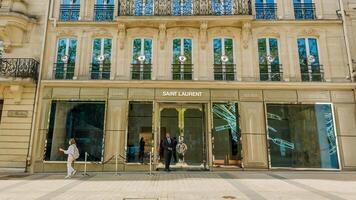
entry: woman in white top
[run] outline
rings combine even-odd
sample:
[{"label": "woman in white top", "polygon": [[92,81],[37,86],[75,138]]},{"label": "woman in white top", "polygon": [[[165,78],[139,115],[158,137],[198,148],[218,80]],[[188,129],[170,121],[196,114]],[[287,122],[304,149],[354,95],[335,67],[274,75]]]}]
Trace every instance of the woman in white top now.
[{"label": "woman in white top", "polygon": [[76,174],[76,170],[72,167],[72,164],[75,160],[75,152],[77,148],[76,146],[76,142],[73,137],[72,139],[69,140],[69,145],[70,145],[67,150],[65,150],[61,148],[59,150],[63,152],[63,153],[68,155],[67,164],[67,176],[64,178],[70,178]]}]

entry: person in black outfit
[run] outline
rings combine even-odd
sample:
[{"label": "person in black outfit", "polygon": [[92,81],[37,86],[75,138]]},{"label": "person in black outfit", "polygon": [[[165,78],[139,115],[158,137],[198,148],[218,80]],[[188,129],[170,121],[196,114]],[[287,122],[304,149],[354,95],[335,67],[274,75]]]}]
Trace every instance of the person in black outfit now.
[{"label": "person in black outfit", "polygon": [[172,158],[173,146],[173,139],[171,138],[169,133],[166,133],[166,137],[163,141],[164,156],[165,160],[165,171],[170,171],[170,163]]},{"label": "person in black outfit", "polygon": [[144,150],[145,144],[144,139],[142,136],[139,143],[139,160],[142,164],[144,161]]},{"label": "person in black outfit", "polygon": [[178,142],[176,137],[173,137],[173,152],[172,150],[173,155],[173,159],[175,163],[179,162],[177,160],[177,154],[176,150],[177,144]]}]

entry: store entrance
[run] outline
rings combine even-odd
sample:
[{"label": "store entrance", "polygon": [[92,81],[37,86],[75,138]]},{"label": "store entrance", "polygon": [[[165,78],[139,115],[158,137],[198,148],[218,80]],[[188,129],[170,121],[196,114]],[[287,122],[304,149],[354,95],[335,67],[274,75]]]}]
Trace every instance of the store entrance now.
[{"label": "store entrance", "polygon": [[[171,137],[176,142],[177,146],[172,159],[172,168],[193,168],[206,169],[206,126],[205,119],[204,104],[173,104],[165,103],[160,105],[160,136],[159,140],[161,145],[162,140],[165,138],[166,133],[170,133]],[[161,163],[164,163],[163,152],[160,144],[159,152]]]}]

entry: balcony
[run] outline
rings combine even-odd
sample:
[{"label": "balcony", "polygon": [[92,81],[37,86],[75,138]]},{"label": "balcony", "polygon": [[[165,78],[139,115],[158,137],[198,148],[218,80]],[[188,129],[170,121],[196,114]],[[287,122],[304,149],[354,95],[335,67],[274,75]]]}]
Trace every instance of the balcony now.
[{"label": "balcony", "polygon": [[152,65],[150,64],[132,64],[131,71],[131,79],[134,80],[151,80]]},{"label": "balcony", "polygon": [[56,63],[54,64],[53,73],[53,79],[60,80],[69,80],[73,79],[74,75],[75,63]]},{"label": "balcony", "polygon": [[34,59],[30,58],[0,58],[0,77],[11,78],[30,78],[36,81],[37,81],[38,77],[38,74],[39,62]]},{"label": "balcony", "polygon": [[193,78],[193,64],[172,64],[172,79],[175,80],[192,80]]},{"label": "balcony", "polygon": [[311,65],[300,65],[301,69],[301,78],[303,82],[324,82],[324,75],[323,66],[318,64],[313,64]]},{"label": "balcony", "polygon": [[95,5],[94,12],[95,15],[94,18],[95,21],[112,21],[114,17],[114,5],[107,5],[97,4],[99,5]]},{"label": "balcony", "polygon": [[198,16],[221,15],[251,15],[251,0],[202,0],[198,1],[192,0],[149,0],[151,1],[143,0],[121,0],[119,3],[119,16]]},{"label": "balcony", "polygon": [[235,64],[214,64],[214,80],[229,81],[233,81],[235,80],[235,76],[236,72]]},{"label": "balcony", "polygon": [[62,21],[77,21],[79,20],[80,12],[80,5],[74,4],[62,4],[60,7],[60,13],[59,20]]},{"label": "balcony", "polygon": [[313,3],[294,3],[294,7],[295,19],[298,20],[314,20],[316,19],[315,12],[315,4]]},{"label": "balcony", "polygon": [[281,81],[283,80],[283,76],[282,65],[280,64],[276,64],[266,65],[260,64],[260,80],[263,81]]},{"label": "balcony", "polygon": [[256,12],[256,19],[261,20],[273,20],[277,19],[277,4],[273,3],[257,3],[255,4]]},{"label": "balcony", "polygon": [[89,75],[89,79],[94,80],[108,80],[110,79],[111,63],[106,63],[102,64],[91,64],[89,71],[90,77]]}]

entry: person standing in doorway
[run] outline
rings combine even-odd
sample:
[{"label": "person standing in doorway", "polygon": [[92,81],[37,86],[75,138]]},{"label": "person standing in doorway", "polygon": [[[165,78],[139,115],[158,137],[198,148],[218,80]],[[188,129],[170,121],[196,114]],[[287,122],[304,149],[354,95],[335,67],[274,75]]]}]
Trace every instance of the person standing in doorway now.
[{"label": "person standing in doorway", "polygon": [[177,157],[177,153],[176,149],[177,145],[178,142],[176,137],[173,137],[173,152],[172,150],[173,155],[173,159],[176,164],[178,162]]},{"label": "person standing in doorway", "polygon": [[63,152],[63,153],[68,155],[67,162],[67,176],[64,178],[70,178],[76,174],[76,170],[72,167],[72,163],[73,164],[75,160],[79,158],[79,151],[76,145],[76,142],[74,138],[71,138],[69,141],[69,145],[70,145],[67,150],[60,148],[59,151]]},{"label": "person standing in doorway", "polygon": [[143,165],[144,159],[144,154],[145,142],[143,137],[141,137],[139,144],[139,159],[140,163],[142,163]]},{"label": "person standing in doorway", "polygon": [[169,133],[166,133],[166,137],[163,141],[164,156],[165,162],[165,171],[169,172],[170,170],[170,163],[172,158],[173,148],[173,139],[171,138]]}]

